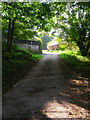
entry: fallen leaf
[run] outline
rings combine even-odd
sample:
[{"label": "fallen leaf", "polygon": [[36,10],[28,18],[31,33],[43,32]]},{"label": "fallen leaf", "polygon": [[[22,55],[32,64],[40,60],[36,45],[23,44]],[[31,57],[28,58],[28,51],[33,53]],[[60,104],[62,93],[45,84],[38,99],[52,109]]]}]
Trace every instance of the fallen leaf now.
[{"label": "fallen leaf", "polygon": [[73,115],[73,113],[69,112],[69,115]]}]

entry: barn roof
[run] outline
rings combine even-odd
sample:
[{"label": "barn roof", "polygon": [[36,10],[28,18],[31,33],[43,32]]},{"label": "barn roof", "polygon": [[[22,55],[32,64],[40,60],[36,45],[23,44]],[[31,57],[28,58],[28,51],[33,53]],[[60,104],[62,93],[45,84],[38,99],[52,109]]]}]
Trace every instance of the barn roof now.
[{"label": "barn roof", "polygon": [[54,42],[50,43],[49,47],[50,46],[58,45],[58,41],[52,41]]},{"label": "barn roof", "polygon": [[39,39],[38,41],[37,37],[32,38],[24,40],[21,39],[21,40],[18,39],[14,36],[13,40],[14,38],[14,42],[19,43],[25,44],[29,44],[32,45],[30,44],[35,45],[39,45]]},{"label": "barn roof", "polygon": [[19,40],[15,39],[16,44],[17,43],[27,44],[38,45],[39,45],[39,42],[38,41],[30,40]]}]

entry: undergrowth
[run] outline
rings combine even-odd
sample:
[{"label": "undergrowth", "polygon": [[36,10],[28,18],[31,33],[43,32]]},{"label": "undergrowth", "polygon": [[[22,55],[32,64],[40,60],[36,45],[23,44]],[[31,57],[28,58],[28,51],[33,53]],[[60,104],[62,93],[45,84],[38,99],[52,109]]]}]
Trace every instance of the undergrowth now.
[{"label": "undergrowth", "polygon": [[33,54],[27,50],[18,48],[15,44],[14,46],[13,44],[12,49],[10,52],[10,53],[5,51],[5,46],[3,46],[2,57],[2,88],[3,88],[2,90],[3,94],[9,90],[10,88],[11,90],[11,87],[21,79],[25,78],[24,77],[32,68],[32,67],[43,57],[35,54]]},{"label": "undergrowth", "polygon": [[[73,75],[71,80],[69,81],[69,85],[67,90],[66,91],[70,96],[70,98],[72,102],[72,104],[77,104],[77,105],[82,107],[88,110],[89,110],[89,109],[88,105],[89,106],[88,102],[89,104],[89,99],[90,93],[89,88],[90,72],[90,58],[84,57],[79,54],[80,53],[70,51],[68,52],[64,52],[60,54],[60,58],[64,60],[69,67],[71,67],[72,75]],[[88,115],[85,117],[88,118]]]},{"label": "undergrowth", "polygon": [[90,58],[84,57],[80,55],[80,54],[76,52],[68,51],[69,52],[64,52],[60,54],[60,58],[64,60],[70,67],[78,73],[79,73],[83,76],[88,77],[90,77],[89,73],[90,71]]}]

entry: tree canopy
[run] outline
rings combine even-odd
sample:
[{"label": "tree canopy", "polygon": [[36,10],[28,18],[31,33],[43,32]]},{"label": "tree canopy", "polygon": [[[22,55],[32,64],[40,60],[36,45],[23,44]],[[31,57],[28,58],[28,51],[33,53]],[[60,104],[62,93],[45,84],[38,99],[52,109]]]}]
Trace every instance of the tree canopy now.
[{"label": "tree canopy", "polygon": [[[76,42],[76,43],[80,50],[82,55],[85,56],[87,55],[89,48],[90,44],[89,37],[90,39],[90,35],[89,16],[89,4],[84,2],[85,3],[75,2],[76,3],[69,2],[71,3],[65,2],[47,2],[49,3],[43,2],[42,3],[36,2],[31,2],[33,3],[27,2],[3,2],[2,5],[2,28],[3,34],[7,39],[7,50],[10,50],[12,45],[13,37],[14,36],[18,38],[19,39],[26,39],[31,38],[35,35],[38,36],[38,32],[44,31],[49,32],[53,28],[54,30],[58,30],[59,34],[58,37],[67,41],[68,42],[72,41]],[[52,36],[54,34],[53,32]]]},{"label": "tree canopy", "polygon": [[82,55],[85,56],[87,55],[90,45],[90,25],[89,27],[90,22],[88,21],[90,21],[89,12],[89,4],[87,3],[67,3],[65,11],[64,10],[63,15],[61,12],[61,16],[57,16],[55,20],[56,20],[56,24],[55,25],[56,29],[58,29],[59,35],[60,33],[59,37],[67,41],[68,42],[74,42],[72,41],[76,42],[76,43],[80,50]]}]

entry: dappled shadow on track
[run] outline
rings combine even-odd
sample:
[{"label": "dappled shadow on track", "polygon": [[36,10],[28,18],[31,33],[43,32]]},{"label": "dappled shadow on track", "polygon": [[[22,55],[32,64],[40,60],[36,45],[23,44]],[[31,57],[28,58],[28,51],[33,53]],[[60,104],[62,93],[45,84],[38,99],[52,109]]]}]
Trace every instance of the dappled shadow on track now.
[{"label": "dappled shadow on track", "polygon": [[[82,106],[78,105],[77,103],[72,101],[69,93],[66,92],[66,88],[67,90],[69,85],[69,80],[70,80],[72,76],[70,70],[61,59],[59,59],[58,55],[54,54],[56,55],[52,54],[53,55],[47,54],[49,55],[44,55],[43,59],[40,60],[40,61],[25,78],[26,79],[22,80],[12,88],[12,90],[4,95],[3,98],[3,120],[5,119],[6,120],[19,120],[23,119],[28,120],[51,120],[54,118],[60,119],[61,118],[77,118],[81,116],[77,114],[73,114],[76,112],[76,108],[77,108],[79,113],[82,112],[85,119],[86,113],[83,113],[83,111]],[[71,112],[72,110],[72,114]]]}]

